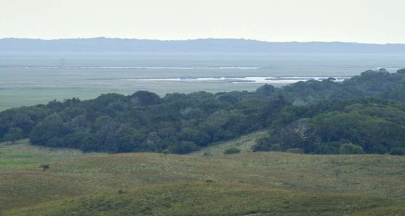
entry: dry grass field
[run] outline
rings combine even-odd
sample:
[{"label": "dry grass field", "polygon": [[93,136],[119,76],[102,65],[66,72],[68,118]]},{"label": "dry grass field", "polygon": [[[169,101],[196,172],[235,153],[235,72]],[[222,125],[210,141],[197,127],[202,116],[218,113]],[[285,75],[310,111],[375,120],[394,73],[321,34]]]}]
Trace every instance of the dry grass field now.
[{"label": "dry grass field", "polygon": [[[283,153],[252,153],[245,147],[261,133],[254,133],[190,155],[167,155],[151,153],[111,154],[84,154],[76,150],[60,149],[47,149],[30,146],[26,139],[14,145],[0,143],[0,215],[232,215],[405,215],[405,157],[378,155],[306,155]],[[243,153],[230,155],[221,154],[227,147],[240,147]],[[38,167],[42,164],[49,164],[51,169],[44,171]],[[210,156],[203,153],[210,150]]]}]

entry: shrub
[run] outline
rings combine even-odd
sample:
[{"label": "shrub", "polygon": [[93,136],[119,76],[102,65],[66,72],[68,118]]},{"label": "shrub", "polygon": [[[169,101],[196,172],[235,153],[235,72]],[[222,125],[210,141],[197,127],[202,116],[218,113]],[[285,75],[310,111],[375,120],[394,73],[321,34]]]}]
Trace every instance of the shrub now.
[{"label": "shrub", "polygon": [[214,183],[214,180],[210,178],[205,181],[208,183]]},{"label": "shrub", "polygon": [[242,151],[234,147],[231,148],[229,148],[224,151],[224,154],[228,155],[229,154],[237,154],[241,152]]},{"label": "shrub", "polygon": [[208,151],[204,152],[203,156],[206,157],[212,157],[213,156],[211,152],[206,152]]},{"label": "shrub", "polygon": [[279,144],[272,144],[269,149],[269,151],[273,151],[278,152],[282,151],[281,145]]},{"label": "shrub", "polygon": [[117,194],[122,195],[122,194],[126,194],[128,192],[123,190],[118,190]]},{"label": "shrub", "polygon": [[253,151],[269,151],[269,150],[271,146],[271,138],[268,136],[263,136],[265,137],[261,137],[257,139],[256,144],[252,147]]},{"label": "shrub", "polygon": [[313,153],[318,154],[337,154],[339,153],[339,149],[340,143],[338,142],[329,142],[327,143],[323,143],[316,145],[316,146]]},{"label": "shrub", "polygon": [[304,152],[302,149],[298,148],[289,148],[291,149],[287,149],[286,152],[289,153],[299,154],[303,154]]},{"label": "shrub", "polygon": [[355,145],[350,143],[348,144],[343,144],[339,149],[339,154],[363,154],[364,152],[363,148],[361,146],[357,145]]},{"label": "shrub", "polygon": [[391,148],[390,154],[393,155],[405,155],[405,148],[393,148],[392,150]]},{"label": "shrub", "polygon": [[186,154],[197,150],[198,148],[198,146],[193,142],[184,141],[182,142],[181,142],[176,145],[170,147],[171,152],[179,154]]}]

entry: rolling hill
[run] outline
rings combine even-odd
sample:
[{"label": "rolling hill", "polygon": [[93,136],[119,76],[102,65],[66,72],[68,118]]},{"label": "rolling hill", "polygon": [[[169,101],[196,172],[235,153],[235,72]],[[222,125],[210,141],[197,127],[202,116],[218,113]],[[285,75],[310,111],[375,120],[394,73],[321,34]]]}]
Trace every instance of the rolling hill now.
[{"label": "rolling hill", "polygon": [[[0,203],[2,215],[188,215],[192,214],[197,215],[400,215],[405,213],[405,188],[404,183],[405,157],[382,155],[307,155],[269,152],[263,153],[244,152],[232,155],[214,154],[208,157],[203,155],[169,155],[150,153],[106,154],[102,153],[84,154],[76,150],[41,148],[30,146],[25,139],[14,145],[0,144]],[[218,145],[230,146],[256,138],[256,133],[244,137]],[[38,166],[42,164],[49,164],[51,169],[44,172]]]},{"label": "rolling hill", "polygon": [[369,54],[374,53],[405,53],[405,44],[368,44],[354,43],[332,42],[308,42],[304,43],[298,42],[269,42],[253,40],[237,39],[207,39],[185,40],[168,41],[156,40],[106,38],[73,39],[44,40],[38,39],[26,39],[10,38],[0,39],[0,52],[136,52],[159,53],[365,53]]}]

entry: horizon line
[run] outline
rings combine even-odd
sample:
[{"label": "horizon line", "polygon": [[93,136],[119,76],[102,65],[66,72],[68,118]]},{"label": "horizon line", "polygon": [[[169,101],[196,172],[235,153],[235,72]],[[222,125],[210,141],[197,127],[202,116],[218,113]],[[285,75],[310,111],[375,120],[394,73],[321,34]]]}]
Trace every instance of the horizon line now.
[{"label": "horizon line", "polygon": [[205,40],[238,40],[253,41],[267,43],[335,43],[354,44],[377,45],[405,45],[405,42],[403,43],[398,42],[394,43],[388,43],[366,42],[344,41],[270,41],[254,39],[244,38],[216,38],[212,37],[202,38],[180,39],[158,39],[140,38],[136,38],[114,37],[110,37],[101,36],[97,37],[88,37],[66,38],[57,38],[47,39],[43,38],[15,37],[8,37],[0,38],[0,40],[12,39],[27,40],[40,40],[45,41],[68,40],[75,40],[98,39],[108,39],[131,40],[141,40],[150,41],[173,42],[190,41]]}]

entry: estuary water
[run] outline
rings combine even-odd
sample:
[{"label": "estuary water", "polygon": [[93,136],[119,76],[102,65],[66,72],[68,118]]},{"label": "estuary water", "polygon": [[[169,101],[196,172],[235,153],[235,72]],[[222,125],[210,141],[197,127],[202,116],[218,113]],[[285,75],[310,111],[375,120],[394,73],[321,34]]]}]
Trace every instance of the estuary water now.
[{"label": "estuary water", "polygon": [[364,71],[383,67],[392,72],[405,67],[405,55],[393,54],[282,54],[228,54],[174,53],[170,54],[156,53],[0,53],[0,110],[12,107],[45,103],[54,99],[61,100],[74,97],[85,99],[94,98],[101,94],[114,92],[128,95],[139,90],[148,90],[163,96],[167,93],[178,92],[187,93],[195,91],[206,91],[210,92],[244,90],[252,91],[264,84],[270,84],[278,87],[300,81],[326,79],[332,76],[341,82]]}]

